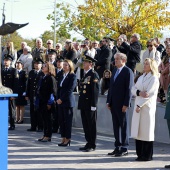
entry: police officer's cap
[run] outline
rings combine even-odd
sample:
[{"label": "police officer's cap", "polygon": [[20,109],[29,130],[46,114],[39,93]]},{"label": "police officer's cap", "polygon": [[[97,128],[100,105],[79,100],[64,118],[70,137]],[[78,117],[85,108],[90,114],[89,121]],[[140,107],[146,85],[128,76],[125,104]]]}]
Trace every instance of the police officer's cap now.
[{"label": "police officer's cap", "polygon": [[110,41],[114,41],[116,40],[110,37],[103,37],[103,39],[109,39]]},{"label": "police officer's cap", "polygon": [[39,58],[36,57],[34,60],[34,63],[43,64],[44,64],[43,60]]},{"label": "police officer's cap", "polygon": [[21,60],[17,60],[16,63],[21,63],[23,66],[23,61]]},{"label": "police officer's cap", "polygon": [[83,58],[82,57],[83,61],[93,62],[97,62],[97,60],[93,58],[88,55],[85,54]]},{"label": "police officer's cap", "polygon": [[7,54],[4,55],[4,60],[7,59],[5,60],[9,60],[13,61],[13,57],[11,55]]},{"label": "police officer's cap", "polygon": [[57,61],[63,62],[64,60],[65,59],[61,56],[58,56],[56,60]]},{"label": "police officer's cap", "polygon": [[57,54],[56,50],[52,49],[49,49],[48,52],[48,54],[53,55],[53,54]]}]

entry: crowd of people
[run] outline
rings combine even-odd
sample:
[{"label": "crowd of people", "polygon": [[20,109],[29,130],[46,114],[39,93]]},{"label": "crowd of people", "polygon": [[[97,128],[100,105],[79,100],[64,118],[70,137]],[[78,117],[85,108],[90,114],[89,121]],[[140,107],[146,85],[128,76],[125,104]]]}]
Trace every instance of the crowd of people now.
[{"label": "crowd of people", "polygon": [[61,136],[61,142],[57,146],[68,146],[71,142],[71,133],[73,113],[73,108],[76,104],[73,92],[79,92],[78,107],[81,112],[82,123],[85,135],[86,143],[80,150],[88,152],[96,149],[96,137],[97,131],[96,127],[97,111],[97,106],[99,94],[107,96],[107,108],[111,111],[112,117],[115,140],[115,150],[107,155],[124,156],[128,154],[129,139],[128,130],[128,109],[130,106],[131,98],[134,97],[135,101],[135,105],[132,118],[131,135],[136,140],[136,147],[137,161],[150,161],[153,157],[153,148],[155,121],[155,116],[157,100],[166,104],[166,117],[168,126],[170,131],[170,102],[169,104],[170,82],[170,38],[166,38],[164,47],[157,38],[153,38],[147,41],[147,48],[141,56],[142,47],[139,34],[133,33],[129,40],[125,34],[120,35],[116,41],[111,38],[105,37],[100,41],[90,41],[88,38],[81,42],[73,42],[67,39],[64,46],[60,43],[56,43],[56,48],[53,48],[53,40],[47,40],[45,48],[41,38],[36,39],[36,47],[32,49],[28,46],[26,42],[21,42],[21,50],[15,51],[13,42],[8,41],[2,52],[2,84],[7,87],[11,88],[13,92],[18,94],[18,98],[11,98],[9,101],[9,109],[10,125],[9,130],[15,130],[15,124],[22,124],[24,115],[25,105],[29,102],[30,110],[31,126],[28,131],[44,131],[44,135],[37,141],[44,142],[49,142],[52,138],[52,134],[60,130]]}]

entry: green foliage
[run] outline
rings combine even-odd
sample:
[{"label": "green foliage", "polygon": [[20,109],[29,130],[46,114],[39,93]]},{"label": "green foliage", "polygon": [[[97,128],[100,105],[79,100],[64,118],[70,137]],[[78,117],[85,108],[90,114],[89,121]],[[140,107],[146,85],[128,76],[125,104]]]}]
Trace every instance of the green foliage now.
[{"label": "green foliage", "polygon": [[[71,37],[70,33],[69,33],[72,29],[71,23],[72,25],[72,20],[70,20],[71,11],[68,4],[64,3],[57,3],[56,6],[56,35],[60,38],[65,38],[67,39]],[[52,20],[54,21],[54,11],[53,13],[48,15],[47,18],[48,20]],[[54,23],[53,21],[53,25],[51,26],[54,31]]]},{"label": "green foliage", "polygon": [[17,50],[21,49],[21,42],[27,42],[28,46],[32,47],[36,45],[33,44],[35,44],[35,40],[33,39],[25,39],[21,37],[18,33],[19,32],[14,32],[13,34],[9,34],[4,36],[2,36],[2,46],[6,46],[6,42],[9,41],[13,42],[14,44],[14,48]]},{"label": "green foliage", "polygon": [[[144,46],[146,42],[149,38],[158,37],[162,37],[161,30],[170,26],[170,12],[166,9],[170,4],[170,0],[163,0],[165,1],[160,0],[154,1],[156,0],[133,0],[129,1],[125,0],[86,0],[84,5],[79,5],[75,11],[70,7],[72,6],[65,3],[59,3],[56,5],[57,15],[57,29],[63,34],[57,33],[61,36],[67,36],[67,34],[71,29],[79,33],[85,37],[92,39],[100,40],[103,36],[109,36],[116,39],[120,34],[125,34],[129,37],[134,33],[139,33],[141,36],[141,41]],[[47,18],[51,20],[55,20],[54,19],[53,15],[49,15]]]}]

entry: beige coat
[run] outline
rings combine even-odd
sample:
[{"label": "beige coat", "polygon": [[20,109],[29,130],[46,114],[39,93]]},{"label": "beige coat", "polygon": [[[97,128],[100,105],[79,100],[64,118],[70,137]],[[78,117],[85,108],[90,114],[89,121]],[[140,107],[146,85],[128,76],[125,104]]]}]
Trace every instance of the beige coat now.
[{"label": "beige coat", "polygon": [[[144,74],[140,77],[139,78],[135,85],[132,88],[132,94],[135,95],[137,90],[144,91],[145,91],[150,94],[148,98],[144,98],[140,96],[136,96],[133,115],[132,117],[131,132],[131,137],[132,137],[139,140],[146,141],[154,141],[154,137],[155,121],[156,104],[157,100],[157,96],[159,85],[159,78],[156,76],[154,76],[150,73],[146,74],[148,75]],[[141,107],[141,109],[139,113],[136,112],[136,109],[137,105]]]}]

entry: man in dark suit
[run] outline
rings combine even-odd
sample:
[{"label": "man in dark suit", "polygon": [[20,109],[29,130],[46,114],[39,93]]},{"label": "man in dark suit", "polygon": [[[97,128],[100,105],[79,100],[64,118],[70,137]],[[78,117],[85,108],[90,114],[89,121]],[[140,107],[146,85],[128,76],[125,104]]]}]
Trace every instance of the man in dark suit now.
[{"label": "man in dark suit", "polygon": [[108,155],[121,156],[127,155],[128,153],[129,138],[128,133],[128,115],[127,110],[130,104],[131,96],[131,90],[134,80],[133,72],[127,67],[125,65],[127,58],[125,54],[121,53],[117,53],[116,55],[115,53],[115,66],[118,67],[114,69],[113,72],[111,79],[110,87],[107,98],[107,105],[110,110],[112,114],[113,127],[115,139],[115,149],[112,153],[108,153]]},{"label": "man in dark suit", "polygon": [[103,38],[102,42],[102,46],[100,47],[101,49],[99,55],[98,55],[95,57],[97,61],[95,64],[96,66],[96,71],[101,79],[103,76],[103,72],[107,69],[111,70],[110,69],[110,66],[112,54],[112,52],[108,45],[108,44],[110,40],[106,38]]},{"label": "man in dark suit", "polygon": [[99,91],[99,77],[97,73],[92,69],[93,65],[93,62],[96,62],[96,60],[86,55],[85,56],[83,59],[83,66],[85,75],[84,76],[80,81],[80,90],[78,104],[78,109],[82,110],[81,111],[81,115],[83,127],[85,135],[85,138],[87,142],[85,146],[80,148],[79,149],[87,152],[95,150],[96,146],[96,126],[97,110],[97,106]]},{"label": "man in dark suit", "polygon": [[136,63],[139,63],[140,61],[140,56],[142,48],[142,46],[139,41],[140,39],[140,35],[136,33],[132,35],[130,41],[130,45],[122,38],[120,36],[119,40],[120,46],[118,48],[119,51],[126,54],[127,56],[127,61],[126,66],[128,67],[134,72],[136,67]]},{"label": "man in dark suit", "polygon": [[43,127],[42,117],[41,116],[38,110],[36,109],[35,104],[35,97],[36,91],[40,78],[41,78],[45,75],[44,74],[41,69],[42,67],[43,61],[39,58],[35,58],[34,63],[34,68],[36,69],[31,70],[29,73],[27,84],[26,91],[26,100],[30,100],[30,112],[31,124],[31,128],[26,130],[29,131],[36,131],[36,127],[38,127],[37,131],[42,131]]},{"label": "man in dark suit", "polygon": [[[5,55],[4,58],[4,69],[1,70],[2,80],[2,85],[11,89],[12,89],[13,93],[18,93],[17,89],[19,76],[18,75],[17,70],[14,68],[13,68],[10,66],[12,61],[13,61],[13,59],[11,55]],[[8,104],[9,112],[9,120],[10,126],[8,130],[13,130],[15,129],[14,118],[16,114],[16,111],[14,98],[10,98],[9,101],[9,106]]]}]

